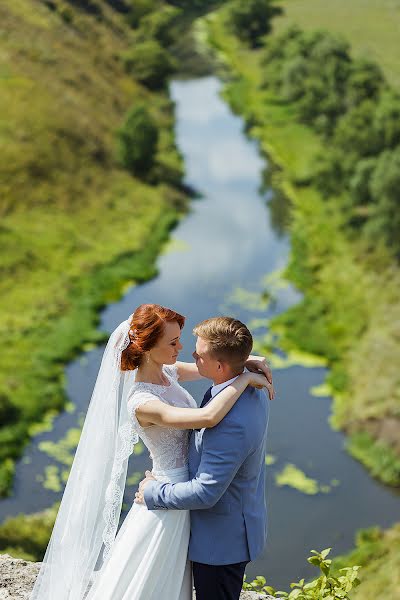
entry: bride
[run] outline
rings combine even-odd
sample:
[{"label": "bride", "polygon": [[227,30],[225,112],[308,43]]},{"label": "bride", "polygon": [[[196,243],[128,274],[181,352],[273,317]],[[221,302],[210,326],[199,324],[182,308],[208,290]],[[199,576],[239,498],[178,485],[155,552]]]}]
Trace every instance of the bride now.
[{"label": "bride", "polygon": [[[187,554],[190,529],[189,511],[181,510],[149,511],[144,505],[133,503],[116,536],[126,480],[128,459],[140,437],[148,449],[153,463],[152,473],[159,480],[174,483],[188,480],[187,452],[190,430],[215,426],[222,420],[248,385],[261,387],[270,385],[264,374],[245,372],[225,388],[205,408],[197,408],[196,402],[178,382],[201,379],[195,363],[176,362],[181,346],[180,335],[186,319],[175,311],[155,304],[143,304],[113,331],[106,346],[75,456],[52,533],[30,600],[158,600],[161,596],[167,600],[192,600],[192,578]],[[246,365],[258,369],[261,359],[253,358]]]}]

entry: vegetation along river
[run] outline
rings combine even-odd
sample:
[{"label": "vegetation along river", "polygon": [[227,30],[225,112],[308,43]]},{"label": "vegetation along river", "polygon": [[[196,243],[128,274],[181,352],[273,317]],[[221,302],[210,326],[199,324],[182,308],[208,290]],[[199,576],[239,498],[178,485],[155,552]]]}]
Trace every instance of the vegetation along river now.
[{"label": "vegetation along river", "polygon": [[[264,164],[256,143],[245,136],[242,119],[233,115],[219,96],[220,82],[213,76],[171,83],[171,94],[176,103],[176,126],[177,142],[186,163],[186,182],[201,195],[192,202],[192,211],[174,230],[171,240],[158,260],[159,276],[145,284],[127,289],[121,301],[107,307],[102,313],[100,328],[109,332],[141,302],[157,302],[173,308],[187,316],[181,359],[190,360],[194,345],[192,327],[200,320],[216,314],[231,314],[247,322],[253,329],[256,337],[265,333],[267,319],[284,310],[298,299],[296,290],[276,285],[272,303],[261,294],[287,262],[290,240],[273,223],[266,200],[273,198],[273,191],[262,188]],[[324,367],[291,364],[273,371],[277,395],[271,407],[267,469],[267,493],[269,517],[268,545],[263,555],[248,567],[247,578],[263,574],[269,583],[279,588],[287,588],[290,582],[314,574],[314,568],[306,562],[309,550],[333,547],[333,556],[352,548],[356,529],[375,525],[386,527],[398,520],[400,509],[400,493],[372,479],[364,468],[344,451],[344,435],[329,427],[330,398],[314,396],[310,390],[324,381]],[[61,497],[63,471],[67,470],[79,424],[85,414],[104,346],[86,352],[66,368],[66,384],[71,408],[55,419],[52,430],[36,436],[17,466],[13,496],[0,501],[0,520],[19,513],[32,513],[48,507]],[[133,501],[136,483],[149,463],[147,451],[139,446],[130,461],[121,522]],[[198,401],[202,398],[207,382],[186,385]],[[295,478],[307,487],[303,492],[283,482]],[[302,480],[302,472],[310,479]]]}]

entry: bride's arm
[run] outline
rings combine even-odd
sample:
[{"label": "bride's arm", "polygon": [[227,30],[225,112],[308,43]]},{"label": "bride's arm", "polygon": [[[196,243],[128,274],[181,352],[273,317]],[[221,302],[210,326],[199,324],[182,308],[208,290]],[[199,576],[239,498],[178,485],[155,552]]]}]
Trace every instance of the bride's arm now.
[{"label": "bride's arm", "polygon": [[244,373],[238,377],[235,381],[226,387],[210,402],[204,408],[181,408],[168,405],[159,400],[152,400],[140,405],[136,409],[136,417],[142,427],[146,427],[152,425],[158,425],[180,429],[203,428],[210,428],[216,426],[226,415],[249,384],[261,387],[270,385],[266,378],[262,375],[253,373]]},{"label": "bride's arm", "polygon": [[[204,378],[199,373],[197,366],[195,362],[191,363],[187,362],[177,361],[176,364],[179,381],[194,381]],[[265,358],[261,356],[250,355],[244,366],[250,371],[255,372],[263,372],[272,385],[272,375],[271,370]]]},{"label": "bride's arm", "polygon": [[199,373],[197,366],[195,362],[191,363],[178,361],[174,364],[176,364],[178,376],[179,381],[193,381],[198,380],[204,378]]}]

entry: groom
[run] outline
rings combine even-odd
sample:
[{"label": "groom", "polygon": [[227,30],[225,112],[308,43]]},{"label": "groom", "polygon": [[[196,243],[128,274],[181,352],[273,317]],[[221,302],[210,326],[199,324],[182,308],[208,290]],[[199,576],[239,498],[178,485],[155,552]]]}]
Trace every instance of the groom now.
[{"label": "groom", "polygon": [[[190,437],[189,458],[189,482],[171,484],[158,482],[146,471],[147,477],[141,482],[136,502],[144,501],[148,509],[189,509],[191,518],[191,533],[189,547],[189,558],[193,564],[193,574],[197,600],[238,600],[242,586],[244,571],[248,562],[257,558],[263,550],[266,541],[267,519],[265,496],[265,462],[269,405],[267,397],[261,390],[248,386],[226,417],[214,428],[194,430]],[[229,317],[215,317],[202,322],[195,327],[194,332],[197,336],[196,349],[193,354],[200,374],[212,380],[214,384],[205,394],[201,406],[213,401],[214,397],[241,373],[252,348],[252,336],[247,327],[239,321]],[[272,385],[269,396],[273,397]]]}]

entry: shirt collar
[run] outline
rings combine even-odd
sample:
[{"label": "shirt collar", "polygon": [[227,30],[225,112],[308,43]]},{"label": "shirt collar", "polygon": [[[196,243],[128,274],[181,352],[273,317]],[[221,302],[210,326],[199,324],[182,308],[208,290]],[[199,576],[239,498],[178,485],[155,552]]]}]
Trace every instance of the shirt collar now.
[{"label": "shirt collar", "polygon": [[211,398],[214,398],[214,396],[223,390],[227,386],[235,381],[239,375],[238,375],[226,381],[212,386],[211,391]]}]

